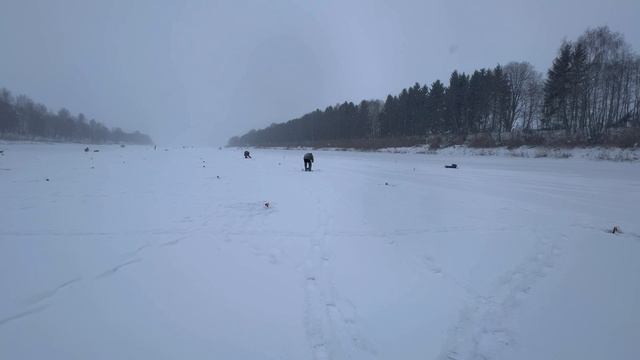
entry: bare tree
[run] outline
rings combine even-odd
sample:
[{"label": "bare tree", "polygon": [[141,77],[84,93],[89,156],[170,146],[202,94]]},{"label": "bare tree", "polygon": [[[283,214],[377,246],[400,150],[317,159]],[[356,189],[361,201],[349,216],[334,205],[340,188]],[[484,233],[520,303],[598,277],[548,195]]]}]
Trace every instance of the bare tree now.
[{"label": "bare tree", "polygon": [[381,100],[370,100],[368,107],[369,129],[369,138],[376,138],[380,136],[380,126],[379,115],[383,108],[384,104]]},{"label": "bare tree", "polygon": [[521,127],[527,130],[540,128],[542,113],[544,102],[544,81],[541,73],[536,71],[535,71],[525,85],[524,90],[524,94],[522,102],[522,109],[521,114],[522,118]]},{"label": "bare tree", "polygon": [[[539,83],[541,76],[529,62],[511,62],[504,66],[504,72],[509,84],[510,96],[509,104],[507,129],[510,130],[515,126],[525,127],[526,121],[530,126],[532,118],[534,107],[533,101],[536,99],[530,97],[536,94],[537,89],[536,87]],[[525,120],[525,114],[529,118]]]},{"label": "bare tree", "polygon": [[587,88],[585,95],[584,123],[589,136],[599,136],[605,133],[609,127],[620,126],[630,118],[637,114],[638,92],[635,88],[634,79],[638,71],[639,62],[620,33],[610,31],[608,27],[601,27],[593,29],[589,29],[578,39],[578,43],[585,47],[588,65]]}]

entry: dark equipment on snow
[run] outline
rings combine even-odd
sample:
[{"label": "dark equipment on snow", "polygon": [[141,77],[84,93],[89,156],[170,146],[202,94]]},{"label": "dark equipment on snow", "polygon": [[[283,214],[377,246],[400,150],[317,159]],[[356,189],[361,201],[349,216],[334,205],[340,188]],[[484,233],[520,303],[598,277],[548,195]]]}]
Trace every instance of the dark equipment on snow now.
[{"label": "dark equipment on snow", "polygon": [[249,151],[244,151],[244,157],[245,159],[249,159],[251,158],[250,153]]},{"label": "dark equipment on snow", "polygon": [[620,227],[617,225],[615,225],[612,230],[611,233],[614,234],[618,233],[622,233]]},{"label": "dark equipment on snow", "polygon": [[312,171],[312,163],[314,162],[314,158],[312,153],[306,153],[303,158],[304,160],[305,171]]},{"label": "dark equipment on snow", "polygon": [[84,150],[84,152],[89,152],[90,151],[89,147],[86,147]]},{"label": "dark equipment on snow", "polygon": [[456,169],[458,167],[457,164],[452,164],[450,165],[445,165],[445,169],[446,168]]}]

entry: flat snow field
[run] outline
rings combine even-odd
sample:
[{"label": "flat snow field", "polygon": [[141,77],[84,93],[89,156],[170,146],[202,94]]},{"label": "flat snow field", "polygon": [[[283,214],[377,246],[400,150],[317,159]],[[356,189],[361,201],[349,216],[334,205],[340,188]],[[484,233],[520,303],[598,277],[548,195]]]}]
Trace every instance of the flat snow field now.
[{"label": "flat snow field", "polygon": [[[302,151],[252,150],[253,159],[243,159],[242,149],[121,147],[98,145],[99,152],[83,152],[84,145],[2,144],[0,160],[0,359],[566,359],[640,359],[640,164],[572,159],[537,159],[315,151],[314,172],[303,172]],[[457,162],[459,169],[444,169],[445,163]],[[606,232],[618,224],[623,234]]]}]

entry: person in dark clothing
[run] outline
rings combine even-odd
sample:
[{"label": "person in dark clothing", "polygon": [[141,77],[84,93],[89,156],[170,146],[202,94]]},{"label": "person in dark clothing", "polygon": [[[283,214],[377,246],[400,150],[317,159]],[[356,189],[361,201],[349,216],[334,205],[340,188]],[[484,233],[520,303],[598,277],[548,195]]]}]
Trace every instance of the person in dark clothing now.
[{"label": "person in dark clothing", "polygon": [[306,153],[304,156],[304,161],[305,171],[311,171],[312,167],[312,163],[314,162],[314,158],[312,153]]},{"label": "person in dark clothing", "polygon": [[250,153],[249,151],[244,151],[244,155],[245,159],[251,158]]}]

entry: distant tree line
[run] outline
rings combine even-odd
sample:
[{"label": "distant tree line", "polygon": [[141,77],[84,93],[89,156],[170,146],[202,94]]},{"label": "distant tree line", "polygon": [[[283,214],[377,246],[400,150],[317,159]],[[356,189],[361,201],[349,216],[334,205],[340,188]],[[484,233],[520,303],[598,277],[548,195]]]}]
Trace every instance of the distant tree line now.
[{"label": "distant tree line", "polygon": [[93,119],[87,119],[84,114],[73,115],[70,111],[64,108],[55,113],[47,109],[45,105],[35,102],[25,95],[13,96],[8,89],[1,88],[0,93],[0,138],[9,139],[22,139],[96,143],[94,144],[107,143],[152,144],[152,140],[148,135],[138,132],[128,133],[119,128],[110,129]]},{"label": "distant tree line", "polygon": [[274,146],[311,144],[332,140],[366,139],[425,136],[436,134],[450,134],[465,135],[490,132],[549,130],[564,130],[567,135],[579,136],[596,141],[605,135],[609,129],[620,127],[640,127],[640,57],[633,52],[620,33],[612,32],[607,26],[588,30],[575,41],[564,41],[545,77],[528,62],[513,62],[493,68],[476,70],[470,75],[453,70],[447,86],[438,79],[429,86],[417,83],[394,96],[388,95],[385,101],[363,101],[358,105],[348,102],[318,110],[285,123],[275,124],[261,130],[254,130],[229,140],[229,146]]}]

